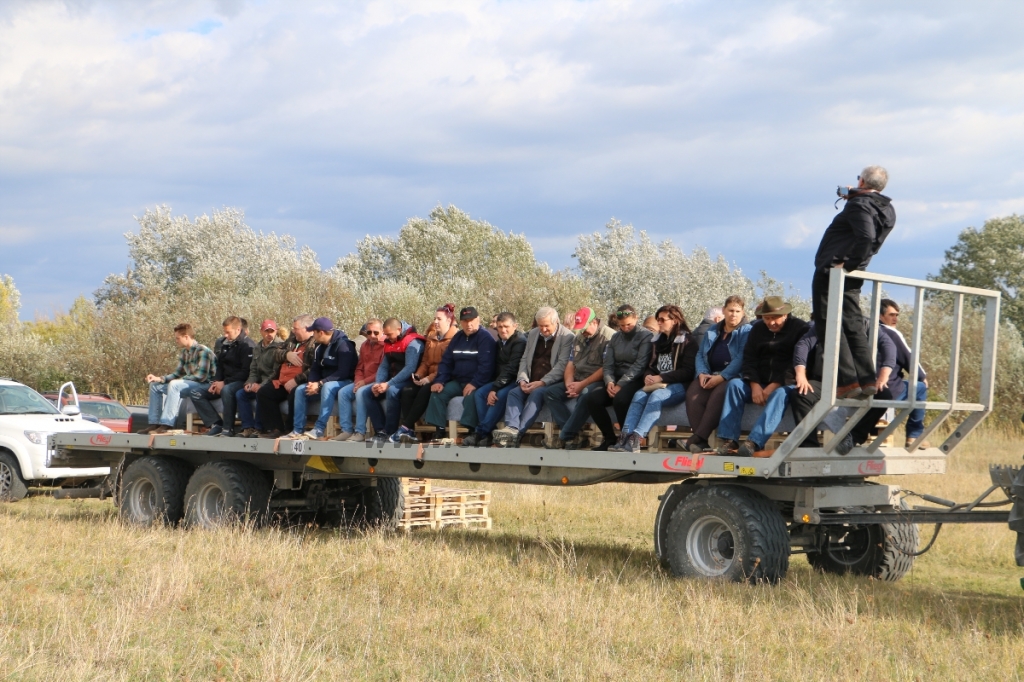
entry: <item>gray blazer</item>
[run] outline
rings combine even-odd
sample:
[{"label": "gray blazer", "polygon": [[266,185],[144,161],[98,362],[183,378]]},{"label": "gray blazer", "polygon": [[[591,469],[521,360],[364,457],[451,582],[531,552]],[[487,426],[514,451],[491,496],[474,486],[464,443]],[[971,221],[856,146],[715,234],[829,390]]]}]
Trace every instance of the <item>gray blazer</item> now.
[{"label": "gray blazer", "polygon": [[[575,335],[560,323],[555,331],[551,357],[552,369],[541,380],[545,386],[564,380],[564,373],[572,347]],[[539,329],[535,328],[528,332],[526,349],[519,366],[519,371],[516,381],[518,383],[530,381],[529,375],[536,347],[540,335]]]}]

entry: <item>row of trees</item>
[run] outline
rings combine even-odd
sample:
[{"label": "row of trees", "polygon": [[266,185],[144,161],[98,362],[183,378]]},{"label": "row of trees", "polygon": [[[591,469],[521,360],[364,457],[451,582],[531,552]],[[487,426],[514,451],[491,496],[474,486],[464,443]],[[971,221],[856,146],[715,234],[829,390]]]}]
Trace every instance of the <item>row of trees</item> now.
[{"label": "row of trees", "polygon": [[[68,312],[25,324],[18,322],[19,295],[10,276],[0,280],[0,324],[7,329],[0,342],[0,372],[45,390],[72,379],[80,389],[109,392],[134,402],[144,398],[143,376],[173,363],[174,351],[168,332],[180,320],[195,324],[201,341],[212,344],[226,315],[236,314],[256,322],[269,317],[284,323],[303,311],[328,317],[353,334],[368,317],[398,316],[425,328],[439,303],[473,304],[486,314],[509,310],[525,321],[542,305],[554,305],[562,314],[588,304],[606,313],[624,301],[649,314],[666,301],[679,304],[690,321],[698,323],[707,307],[720,304],[728,294],[743,294],[751,308],[762,295],[786,295],[783,285],[762,271],[756,284],[721,256],[714,258],[701,247],[688,254],[668,240],[655,245],[645,233],[613,220],[600,232],[580,237],[574,253],[578,268],[555,271],[537,259],[525,236],[507,233],[452,206],[435,208],[426,219],[411,218],[395,237],[369,236],[358,242],[354,252],[324,270],[312,249],[298,246],[292,237],[258,233],[245,224],[243,212],[230,208],[191,220],[161,205],[138,218],[139,231],[126,233],[130,263],[125,272],[107,277],[92,299],[79,298]],[[1024,356],[1019,335],[1013,325],[1004,325],[1001,342],[999,391],[1005,405],[1024,392]],[[925,331],[925,354],[934,378],[948,361],[948,337],[939,337],[948,317],[938,299]],[[809,303],[791,290],[788,295],[800,317],[809,317]],[[965,369],[981,338],[965,333]],[[965,377],[963,396],[970,390],[970,379]]]}]

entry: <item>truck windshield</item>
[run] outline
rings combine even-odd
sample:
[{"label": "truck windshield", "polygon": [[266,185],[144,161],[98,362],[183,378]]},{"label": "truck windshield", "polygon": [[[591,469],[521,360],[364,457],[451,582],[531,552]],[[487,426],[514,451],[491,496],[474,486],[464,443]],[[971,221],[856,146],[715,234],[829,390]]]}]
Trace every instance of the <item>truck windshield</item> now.
[{"label": "truck windshield", "polygon": [[48,401],[35,391],[25,386],[0,386],[0,415],[29,414],[61,414],[58,410]]}]

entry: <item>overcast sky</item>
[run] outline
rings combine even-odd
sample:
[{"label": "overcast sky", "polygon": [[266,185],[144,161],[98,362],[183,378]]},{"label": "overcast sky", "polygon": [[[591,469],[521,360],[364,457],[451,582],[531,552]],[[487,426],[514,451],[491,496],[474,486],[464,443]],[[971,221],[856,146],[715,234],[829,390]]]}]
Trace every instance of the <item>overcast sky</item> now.
[{"label": "overcast sky", "polygon": [[0,6],[0,273],[12,274],[23,296],[23,319],[68,306],[78,294],[91,295],[105,276],[128,265],[123,233],[136,227],[133,217],[162,202],[190,216],[229,206],[242,208],[254,229],[292,234],[330,266],[366,234],[396,234],[405,220],[450,203],[503,229],[526,233],[539,257],[556,268],[571,266],[577,234],[599,231],[612,216],[689,250],[698,244],[727,257],[755,280],[761,268],[809,293],[810,265],[819,236],[834,214],[835,185],[853,183],[861,167],[875,163],[888,167],[898,225],[871,269],[915,277],[935,272],[961,228],[1024,209],[1024,2],[941,2],[889,4],[845,2],[426,1],[390,2],[97,1],[35,2],[4,1]]}]

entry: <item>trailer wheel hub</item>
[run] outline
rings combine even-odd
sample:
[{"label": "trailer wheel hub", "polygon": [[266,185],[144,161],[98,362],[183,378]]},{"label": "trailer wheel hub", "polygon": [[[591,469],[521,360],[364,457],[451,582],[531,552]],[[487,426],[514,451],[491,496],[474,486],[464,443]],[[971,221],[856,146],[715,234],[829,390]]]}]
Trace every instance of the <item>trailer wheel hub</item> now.
[{"label": "trailer wheel hub", "polygon": [[735,556],[734,549],[734,538],[728,525],[721,519],[715,516],[704,516],[699,519],[690,527],[686,540],[688,553],[695,567],[703,574],[711,577],[723,575],[731,565]]},{"label": "trailer wheel hub", "polygon": [[226,493],[221,487],[213,483],[208,483],[200,489],[196,497],[196,510],[204,526],[216,525],[223,522],[227,507]]}]

